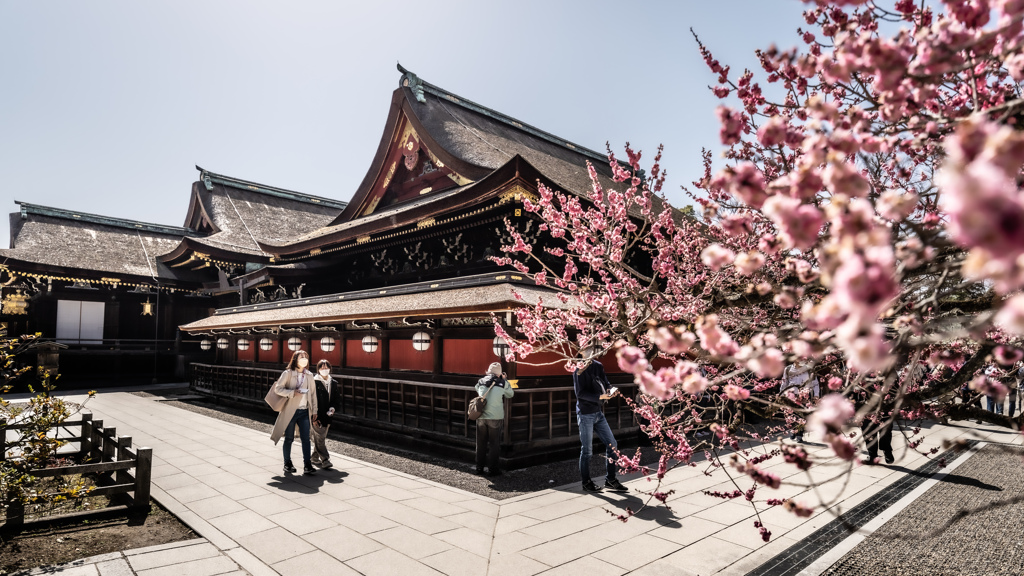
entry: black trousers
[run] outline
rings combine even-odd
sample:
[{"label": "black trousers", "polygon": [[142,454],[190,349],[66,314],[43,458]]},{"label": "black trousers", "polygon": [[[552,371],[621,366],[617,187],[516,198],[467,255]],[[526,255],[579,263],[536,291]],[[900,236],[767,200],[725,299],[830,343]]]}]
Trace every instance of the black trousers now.
[{"label": "black trousers", "polygon": [[502,431],[503,420],[495,419],[477,419],[476,424],[476,469],[483,469],[486,460],[486,464],[490,473],[493,474],[499,471],[500,442]]},{"label": "black trousers", "polygon": [[862,426],[862,429],[870,460],[876,458],[878,454],[878,450],[881,449],[884,455],[892,452],[891,439],[892,441],[892,422],[885,425],[865,420]]}]

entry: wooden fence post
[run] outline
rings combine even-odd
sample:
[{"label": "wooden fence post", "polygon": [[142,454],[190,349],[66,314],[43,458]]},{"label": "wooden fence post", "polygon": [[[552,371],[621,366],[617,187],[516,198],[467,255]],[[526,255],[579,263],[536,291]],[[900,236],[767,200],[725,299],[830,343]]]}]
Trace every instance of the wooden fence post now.
[{"label": "wooden fence post", "polygon": [[25,509],[23,503],[19,500],[13,500],[10,503],[6,511],[4,530],[16,529],[24,524]]},{"label": "wooden fence post", "polygon": [[152,466],[152,449],[147,447],[142,447],[137,449],[136,454],[135,485],[134,496],[132,506],[138,510],[148,510],[150,506],[151,474]]},{"label": "wooden fence post", "polygon": [[[121,462],[131,460],[130,451],[132,440],[131,436],[116,437],[116,461]],[[113,475],[113,484],[117,485],[129,483],[130,477],[127,470],[116,470]],[[127,494],[120,494],[115,497],[119,503],[129,503],[130,501]]]},{"label": "wooden fence post", "polygon": [[93,420],[91,426],[91,435],[89,443],[90,445],[89,459],[93,461],[99,461],[102,455],[103,437],[102,439],[103,424],[103,420]]},{"label": "wooden fence post", "polygon": [[[116,460],[119,462],[130,460],[130,449],[132,445],[132,437],[128,436],[118,437],[116,447],[117,453]],[[115,475],[115,483],[119,484],[128,482],[128,472],[125,470],[118,470]]]},{"label": "wooden fence post", "polygon": [[93,426],[91,413],[83,413],[82,416],[80,448],[79,455],[79,463],[85,463],[89,456],[91,451],[92,435]]},{"label": "wooden fence post", "polygon": [[116,427],[111,427],[109,428],[102,428],[102,434],[103,444],[102,446],[103,462],[111,462],[115,460],[117,447],[116,442]]}]

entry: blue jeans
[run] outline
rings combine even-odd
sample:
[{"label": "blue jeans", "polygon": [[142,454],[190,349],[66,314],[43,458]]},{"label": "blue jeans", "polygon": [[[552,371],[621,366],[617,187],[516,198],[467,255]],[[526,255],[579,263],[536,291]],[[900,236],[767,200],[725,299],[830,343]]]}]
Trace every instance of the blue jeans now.
[{"label": "blue jeans", "polygon": [[988,411],[993,412],[997,414],[1003,414],[1003,408],[1004,406],[1002,401],[996,402],[994,396],[987,396]]},{"label": "blue jeans", "polygon": [[581,442],[582,446],[579,465],[582,481],[586,482],[590,480],[590,461],[592,453],[594,431],[606,447],[607,469],[607,479],[615,479],[616,473],[615,461],[617,457],[614,451],[618,444],[602,411],[590,414],[577,414]]},{"label": "blue jeans", "polygon": [[286,426],[283,438],[283,454],[285,464],[291,464],[291,449],[294,437],[295,426],[298,425],[300,434],[300,438],[302,449],[304,466],[311,466],[310,421],[308,409],[296,410],[291,420]]}]

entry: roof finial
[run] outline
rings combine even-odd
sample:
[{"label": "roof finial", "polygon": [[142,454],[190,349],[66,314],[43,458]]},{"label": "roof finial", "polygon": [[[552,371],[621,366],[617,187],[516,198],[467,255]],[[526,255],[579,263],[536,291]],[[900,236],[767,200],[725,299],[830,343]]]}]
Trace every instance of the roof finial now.
[{"label": "roof finial", "polygon": [[423,84],[417,75],[403,67],[399,62],[396,67],[403,75],[400,81],[400,86],[407,87],[411,89],[417,101],[422,103],[426,103],[423,90]]}]

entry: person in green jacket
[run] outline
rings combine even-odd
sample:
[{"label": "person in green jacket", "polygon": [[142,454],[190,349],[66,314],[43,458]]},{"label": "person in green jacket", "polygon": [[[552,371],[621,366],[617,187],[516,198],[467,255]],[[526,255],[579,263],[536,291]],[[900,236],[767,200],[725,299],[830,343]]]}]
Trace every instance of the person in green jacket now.
[{"label": "person in green jacket", "polygon": [[476,421],[476,474],[483,474],[486,456],[489,477],[500,475],[499,463],[500,441],[505,412],[503,402],[503,398],[512,398],[514,390],[504,374],[500,363],[494,362],[489,367],[484,377],[480,379],[476,385],[476,390],[479,396],[487,395],[483,413]]}]

